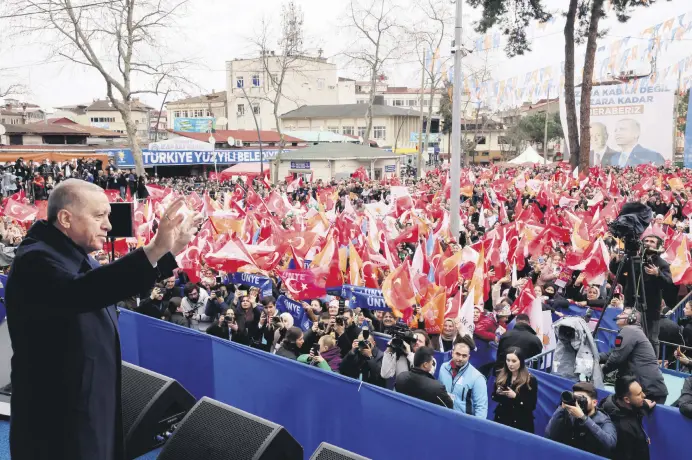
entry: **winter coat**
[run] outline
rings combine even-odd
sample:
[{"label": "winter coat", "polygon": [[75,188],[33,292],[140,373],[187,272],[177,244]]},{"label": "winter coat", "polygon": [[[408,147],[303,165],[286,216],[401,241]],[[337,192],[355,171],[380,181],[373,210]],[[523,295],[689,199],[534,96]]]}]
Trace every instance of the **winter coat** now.
[{"label": "winter coat", "polygon": [[352,350],[344,357],[339,367],[339,371],[342,375],[357,379],[362,379],[362,381],[384,388],[387,382],[381,376],[381,370],[384,353],[376,346],[372,350],[372,357],[368,358],[357,351]]},{"label": "winter coat", "polygon": [[533,412],[537,406],[538,383],[537,379],[531,374],[528,384],[524,384],[518,392],[515,384],[510,381],[507,385],[518,393],[514,400],[498,393],[499,389],[496,384],[492,394],[492,399],[498,403],[495,412],[494,421],[529,433],[534,433],[534,417]]},{"label": "winter coat", "polygon": [[633,374],[642,387],[645,394],[649,399],[665,398],[668,394],[661,370],[658,366],[658,361],[651,343],[640,327],[636,325],[627,325],[621,329],[615,341],[615,347],[610,352],[600,354],[600,361],[605,363],[602,371],[607,374],[617,369],[620,375]]},{"label": "winter coat", "polygon": [[500,339],[498,347],[496,367],[499,369],[503,366],[506,359],[507,349],[514,347],[518,347],[522,352],[523,357],[527,359],[540,354],[543,352],[543,345],[541,340],[537,337],[536,333],[529,324],[521,323],[517,323],[512,330],[505,333]]},{"label": "winter coat", "polygon": [[337,373],[342,360],[340,347],[336,346],[320,354],[328,364],[331,370]]},{"label": "winter coat", "polygon": [[554,441],[594,454],[608,458],[617,444],[617,433],[614,425],[607,414],[599,410],[584,420],[573,418],[566,409],[559,407],[551,418],[546,428],[545,437]]},{"label": "winter coat", "polygon": [[678,407],[682,415],[688,418],[692,418],[692,376],[687,378],[684,382],[680,397],[673,405],[673,407]]},{"label": "winter coat", "polygon": [[650,456],[649,451],[649,439],[643,427],[642,421],[645,409],[632,409],[621,406],[616,400],[614,395],[609,395],[606,399],[602,400],[599,406],[611,419],[616,428],[617,434],[617,444],[612,454],[612,460],[649,460]]},{"label": "winter coat", "polygon": [[409,371],[398,375],[396,379],[395,390],[398,392],[418,399],[449,408],[453,408],[453,402],[449,394],[446,392],[443,384],[435,379],[430,373],[418,368],[414,368]]},{"label": "winter coat", "polygon": [[581,317],[564,317],[552,324],[557,342],[553,358],[553,373],[574,381],[580,381],[580,375],[590,379],[597,388],[604,388],[602,371],[598,359],[598,349],[586,321]]},{"label": "winter coat", "polygon": [[492,313],[488,313],[482,312],[478,321],[475,325],[474,332],[473,331],[474,337],[490,342],[494,341],[496,337],[496,331],[499,325]]},{"label": "winter coat", "polygon": [[277,348],[276,355],[281,356],[293,360],[297,360],[299,353],[298,347],[294,344],[284,342]]},{"label": "winter coat", "polygon": [[488,410],[487,387],[485,377],[469,363],[457,373],[456,377],[452,377],[452,362],[450,361],[442,365],[438,379],[444,385],[446,390],[452,397],[454,410],[463,413],[486,419]]}]

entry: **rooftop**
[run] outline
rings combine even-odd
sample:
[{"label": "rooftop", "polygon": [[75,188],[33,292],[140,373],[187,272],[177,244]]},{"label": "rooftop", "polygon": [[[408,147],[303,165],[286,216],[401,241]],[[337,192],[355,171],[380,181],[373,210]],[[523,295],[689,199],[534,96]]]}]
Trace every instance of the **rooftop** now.
[{"label": "rooftop", "polygon": [[[112,104],[109,100],[103,99],[105,100],[95,100],[85,108],[87,112],[92,111],[118,111]],[[133,111],[147,112],[154,109],[150,107],[136,99],[131,101],[131,106]]]},{"label": "rooftop", "polygon": [[[233,137],[235,140],[239,140],[245,143],[259,143],[258,135],[256,130],[217,130],[212,134],[218,142],[225,142],[229,137]],[[207,142],[211,134],[207,133],[183,132],[171,131],[173,134],[205,142]],[[260,131],[262,144],[273,143],[278,143],[280,139],[278,132],[274,131]],[[306,141],[295,137],[284,135],[284,141],[288,143],[302,143]]]},{"label": "rooftop", "polygon": [[209,94],[201,95],[173,101],[166,103],[166,105],[189,104],[197,103],[218,102],[227,102],[227,95],[226,91],[220,91],[218,92],[213,92]]},{"label": "rooftop", "polygon": [[17,134],[42,135],[63,135],[111,138],[122,138],[126,135],[117,132],[89,126],[79,125],[65,118],[59,118],[47,123],[43,121],[29,124],[5,125],[7,135]]},{"label": "rooftop", "polygon": [[[367,111],[367,104],[343,104],[339,105],[305,105],[280,116],[283,120],[291,119],[322,118],[365,118]],[[421,116],[420,112],[392,106],[374,104],[372,107],[372,117],[404,116],[417,117]]]}]

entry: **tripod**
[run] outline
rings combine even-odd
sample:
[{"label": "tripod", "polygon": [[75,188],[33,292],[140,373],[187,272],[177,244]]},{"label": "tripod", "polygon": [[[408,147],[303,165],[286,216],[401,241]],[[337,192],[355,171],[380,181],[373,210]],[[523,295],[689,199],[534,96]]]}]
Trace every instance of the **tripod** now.
[{"label": "tripod", "polygon": [[643,280],[644,267],[642,254],[644,249],[640,246],[638,252],[630,251],[626,252],[619,262],[616,274],[615,282],[610,290],[600,317],[593,332],[594,339],[595,338],[602,321],[614,295],[615,286],[619,281],[625,266],[629,263],[629,269],[627,283],[624,287],[627,292],[630,288],[629,283],[633,281],[633,309],[640,312],[642,317],[641,326],[645,334],[648,337],[647,323],[646,318],[647,307],[645,286]]}]

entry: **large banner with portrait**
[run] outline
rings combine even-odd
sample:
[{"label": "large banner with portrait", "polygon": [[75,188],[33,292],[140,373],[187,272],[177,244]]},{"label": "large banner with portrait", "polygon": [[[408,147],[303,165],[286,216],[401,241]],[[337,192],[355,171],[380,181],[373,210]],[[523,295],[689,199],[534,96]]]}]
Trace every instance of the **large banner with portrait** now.
[{"label": "large banner with portrait", "polygon": [[[651,163],[662,166],[666,161],[674,159],[674,92],[664,85],[642,86],[631,84],[594,86],[591,93],[590,126],[591,136],[590,165],[595,166],[632,166]],[[563,129],[567,140],[566,108],[563,95],[560,100],[560,112]],[[575,93],[578,118],[580,108],[581,88],[576,88]]]}]

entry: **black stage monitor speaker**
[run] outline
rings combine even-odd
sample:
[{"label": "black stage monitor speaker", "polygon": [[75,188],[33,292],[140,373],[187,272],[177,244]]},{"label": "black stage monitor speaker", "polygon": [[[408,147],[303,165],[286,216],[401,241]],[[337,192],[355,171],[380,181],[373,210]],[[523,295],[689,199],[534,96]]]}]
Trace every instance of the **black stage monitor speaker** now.
[{"label": "black stage monitor speaker", "polygon": [[303,460],[303,448],[282,426],[224,404],[204,396],[185,417],[156,460]]},{"label": "black stage monitor speaker", "polygon": [[176,381],[165,376],[122,361],[122,405],[125,448],[128,459],[133,459],[162,445],[168,438],[189,410],[194,406],[196,399],[183,387]]},{"label": "black stage monitor speaker", "polygon": [[368,458],[361,456],[325,442],[322,442],[310,458],[310,460],[369,460]]},{"label": "black stage monitor speaker", "polygon": [[108,237],[123,238],[133,237],[133,202],[125,202],[123,203],[110,203],[111,211],[109,218],[112,228],[110,232],[108,232]]}]

